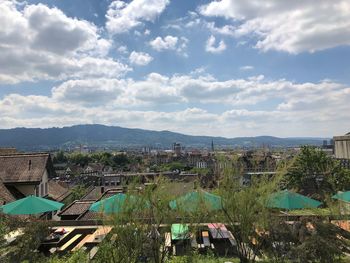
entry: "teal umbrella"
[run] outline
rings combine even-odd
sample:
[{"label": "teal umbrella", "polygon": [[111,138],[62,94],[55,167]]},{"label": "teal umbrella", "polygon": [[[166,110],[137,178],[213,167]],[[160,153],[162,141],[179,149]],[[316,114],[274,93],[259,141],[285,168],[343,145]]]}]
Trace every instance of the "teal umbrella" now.
[{"label": "teal umbrella", "polygon": [[38,214],[46,212],[55,211],[61,209],[64,204],[46,199],[44,198],[31,195],[19,200],[6,204],[1,207],[1,211],[6,214],[15,215],[25,215]]},{"label": "teal umbrella", "polygon": [[318,201],[302,195],[297,193],[288,191],[289,190],[285,190],[275,193],[271,194],[269,198],[268,199],[267,206],[272,208],[276,208],[290,210],[299,209],[312,208],[316,208],[322,204]]},{"label": "teal umbrella", "polygon": [[209,211],[219,210],[223,208],[222,207],[221,197],[204,191],[194,191],[189,193],[188,193],[183,196],[180,197],[175,200],[170,201],[169,205],[171,209],[181,209],[187,212],[191,212],[195,211],[199,209],[205,209]]},{"label": "teal umbrella", "polygon": [[350,191],[345,191],[347,192],[339,192],[331,197],[334,199],[336,199],[346,202],[350,202]]},{"label": "teal umbrella", "polygon": [[102,212],[106,214],[120,213],[121,212],[130,209],[135,210],[149,207],[149,204],[138,197],[133,195],[128,195],[121,193],[120,193],[110,197],[97,202],[96,202],[90,206],[89,210],[91,211],[98,212]]}]

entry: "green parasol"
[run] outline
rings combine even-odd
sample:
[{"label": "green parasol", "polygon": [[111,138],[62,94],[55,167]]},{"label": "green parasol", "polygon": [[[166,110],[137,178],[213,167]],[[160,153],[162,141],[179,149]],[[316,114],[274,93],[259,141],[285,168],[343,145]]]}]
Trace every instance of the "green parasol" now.
[{"label": "green parasol", "polygon": [[149,207],[149,204],[138,197],[133,195],[128,195],[121,193],[120,193],[110,197],[97,202],[91,205],[92,206],[88,209],[91,211],[100,212],[107,214],[119,213],[128,209],[140,209]]},{"label": "green parasol", "polygon": [[182,196],[175,200],[170,201],[169,205],[171,209],[181,209],[187,212],[191,212],[195,211],[199,209],[205,209],[209,211],[219,210],[223,208],[222,207],[221,197],[204,191],[193,191]]},{"label": "green parasol", "polygon": [[318,201],[302,195],[297,193],[291,192],[287,190],[286,190],[271,194],[269,198],[268,197],[268,202],[267,206],[272,208],[276,208],[289,210],[298,209],[312,208],[316,208],[322,204]]},{"label": "green parasol", "polygon": [[331,197],[334,199],[337,199],[341,201],[348,202],[350,202],[350,191],[345,191],[347,192],[339,192]]},{"label": "green parasol", "polygon": [[31,195],[13,202],[6,204],[1,207],[1,211],[6,214],[15,215],[25,215],[38,214],[46,212],[55,211],[61,209],[64,204],[46,199],[44,198]]}]

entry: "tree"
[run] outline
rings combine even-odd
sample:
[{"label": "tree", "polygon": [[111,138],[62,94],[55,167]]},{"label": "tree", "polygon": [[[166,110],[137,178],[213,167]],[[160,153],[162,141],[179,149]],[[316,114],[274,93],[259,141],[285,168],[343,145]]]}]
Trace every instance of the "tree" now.
[{"label": "tree", "polygon": [[234,163],[220,158],[221,165],[222,169],[221,174],[219,192],[223,200],[223,212],[221,222],[225,222],[231,228],[234,239],[237,245],[237,252],[241,263],[254,262],[256,257],[260,255],[263,243],[258,241],[261,239],[261,231],[263,234],[267,227],[271,212],[266,205],[268,196],[277,188],[277,184],[279,180],[279,176],[272,178],[267,178],[263,177],[254,179],[249,187],[242,187],[241,182],[241,176],[235,168]]},{"label": "tree", "polygon": [[56,155],[53,158],[53,163],[65,163],[69,160],[68,159],[64,152],[62,151],[58,151]]},{"label": "tree", "polygon": [[322,218],[316,218],[311,220],[302,220],[301,225],[304,230],[303,237],[298,240],[299,241],[292,250],[293,256],[298,259],[300,263],[316,262],[325,263],[339,262],[340,257],[350,252],[349,247],[349,242],[350,234],[329,222],[325,222]]},{"label": "tree", "polygon": [[338,162],[327,155],[321,150],[313,147],[303,146],[301,151],[292,161],[287,171],[284,181],[284,186],[289,189],[293,188],[304,194],[323,201],[327,196],[341,190],[348,190],[350,186],[350,171],[342,168]]},{"label": "tree", "polygon": [[169,209],[168,204],[174,197],[169,194],[171,186],[165,179],[159,178],[154,185],[142,190],[141,192],[132,194],[134,198],[130,196],[125,202],[121,211],[105,221],[105,224],[114,226],[112,236],[116,237],[112,240],[106,240],[100,247],[96,261],[99,262],[115,263],[120,262],[146,262],[146,260],[157,263],[164,263],[166,260],[167,251],[164,245],[164,229],[161,225],[171,223],[174,213]]},{"label": "tree", "polygon": [[49,222],[44,222],[32,219],[30,222],[22,222],[22,225],[25,224],[25,227],[21,229],[23,229],[23,234],[17,237],[17,238],[11,246],[7,247],[5,259],[1,259],[5,262],[20,262],[24,261],[31,262],[39,262],[44,257],[37,250],[40,245],[42,240],[49,235]]}]

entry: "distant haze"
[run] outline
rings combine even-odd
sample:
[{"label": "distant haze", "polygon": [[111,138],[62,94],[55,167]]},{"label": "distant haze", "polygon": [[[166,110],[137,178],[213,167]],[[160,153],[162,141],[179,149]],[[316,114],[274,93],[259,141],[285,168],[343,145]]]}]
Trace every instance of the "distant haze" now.
[{"label": "distant haze", "polygon": [[264,146],[275,147],[289,147],[298,146],[306,144],[313,145],[321,145],[324,138],[281,138],[269,136],[247,137],[228,138],[220,137],[183,135],[184,134],[167,131],[155,131],[139,129],[132,129],[113,126],[95,125],[77,125],[69,127],[39,129],[41,128],[28,128],[0,129],[0,147],[15,147],[21,150],[46,150],[72,147],[80,145],[85,145],[99,147],[120,147],[124,148],[133,147],[141,147],[145,146],[163,148],[171,148],[172,143],[178,142],[187,147],[210,148],[212,141],[216,147],[224,148],[243,147],[260,147]]}]

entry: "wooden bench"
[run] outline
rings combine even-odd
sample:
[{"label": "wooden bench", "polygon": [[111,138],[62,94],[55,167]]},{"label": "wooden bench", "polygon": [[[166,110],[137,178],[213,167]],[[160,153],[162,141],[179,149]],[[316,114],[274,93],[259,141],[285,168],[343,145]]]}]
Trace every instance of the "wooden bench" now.
[{"label": "wooden bench", "polygon": [[210,247],[210,244],[209,235],[208,231],[202,231],[203,245],[206,247]]},{"label": "wooden bench", "polygon": [[171,233],[170,232],[166,232],[165,235],[165,247],[171,247],[172,243],[171,245]]},{"label": "wooden bench", "polygon": [[99,248],[96,246],[94,247],[90,250],[89,255],[90,260],[92,260],[95,256],[97,253]]},{"label": "wooden bench", "polygon": [[76,251],[83,247],[85,244],[86,243],[91,240],[92,236],[92,234],[90,234],[86,236],[72,249],[72,251]]},{"label": "wooden bench", "polygon": [[64,251],[70,247],[73,246],[74,242],[76,242],[80,237],[81,239],[82,234],[77,234],[74,236],[68,241],[57,250],[62,251]]}]

